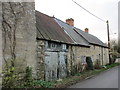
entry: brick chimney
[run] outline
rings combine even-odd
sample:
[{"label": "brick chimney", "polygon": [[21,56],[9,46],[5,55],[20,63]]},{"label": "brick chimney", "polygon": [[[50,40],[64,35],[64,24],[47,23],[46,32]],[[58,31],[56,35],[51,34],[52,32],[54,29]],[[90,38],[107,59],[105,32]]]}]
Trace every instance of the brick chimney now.
[{"label": "brick chimney", "polygon": [[89,31],[89,29],[87,28],[85,28],[85,32],[88,33]]},{"label": "brick chimney", "polygon": [[72,26],[74,26],[74,19],[70,18],[71,19],[66,19],[66,23]]}]

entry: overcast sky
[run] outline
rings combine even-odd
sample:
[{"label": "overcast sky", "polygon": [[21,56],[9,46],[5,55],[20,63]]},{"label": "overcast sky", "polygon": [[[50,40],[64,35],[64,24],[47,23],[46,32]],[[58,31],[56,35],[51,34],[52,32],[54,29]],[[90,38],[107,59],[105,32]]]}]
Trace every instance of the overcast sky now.
[{"label": "overcast sky", "polygon": [[[94,17],[78,6],[71,0],[35,0],[35,5],[36,10],[40,11],[41,12],[50,16],[53,16],[65,22],[66,19],[69,18],[73,18],[74,20],[74,26],[82,30],[86,29],[84,28],[89,28],[89,33],[95,36],[96,36],[104,42],[107,42],[107,27],[106,23]],[[74,0],[75,1],[88,10],[97,16],[101,18],[106,21],[109,20],[110,30],[110,38],[117,39],[118,36],[118,1],[120,1],[120,0]],[[113,34],[116,33],[117,33],[117,34]]]}]

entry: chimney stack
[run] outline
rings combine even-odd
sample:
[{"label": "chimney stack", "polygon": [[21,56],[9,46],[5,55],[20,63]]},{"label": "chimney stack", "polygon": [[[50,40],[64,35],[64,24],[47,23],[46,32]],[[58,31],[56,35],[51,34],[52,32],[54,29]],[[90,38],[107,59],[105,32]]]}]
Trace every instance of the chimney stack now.
[{"label": "chimney stack", "polygon": [[74,26],[74,19],[70,18],[71,19],[66,19],[66,23],[72,26]]},{"label": "chimney stack", "polygon": [[89,31],[89,29],[87,28],[85,28],[85,32],[88,33]]}]

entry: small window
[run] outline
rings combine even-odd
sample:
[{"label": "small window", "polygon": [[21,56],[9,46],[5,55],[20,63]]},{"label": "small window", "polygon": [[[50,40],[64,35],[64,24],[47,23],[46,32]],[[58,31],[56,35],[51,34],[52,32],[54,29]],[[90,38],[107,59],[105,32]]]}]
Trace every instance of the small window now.
[{"label": "small window", "polygon": [[60,44],[55,42],[47,41],[46,44],[46,48],[49,49],[58,49],[56,50],[60,49],[61,44],[60,46]]},{"label": "small window", "polygon": [[55,43],[51,43],[51,48],[56,48],[56,44]]},{"label": "small window", "polygon": [[94,62],[94,55],[92,55],[92,62]]},{"label": "small window", "polygon": [[66,44],[62,44],[62,50],[66,50],[67,49]]},{"label": "small window", "polygon": [[86,59],[85,61],[86,57],[84,56],[81,57],[81,62],[82,64],[86,64]]},{"label": "small window", "polygon": [[51,48],[51,44],[49,42],[47,48]]},{"label": "small window", "polygon": [[67,44],[66,49],[69,49],[69,45],[68,46]]}]

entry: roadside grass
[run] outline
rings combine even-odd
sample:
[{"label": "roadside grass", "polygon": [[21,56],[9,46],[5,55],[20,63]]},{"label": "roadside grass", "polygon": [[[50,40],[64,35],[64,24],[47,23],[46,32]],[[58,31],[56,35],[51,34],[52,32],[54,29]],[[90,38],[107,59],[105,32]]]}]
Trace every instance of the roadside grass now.
[{"label": "roadside grass", "polygon": [[107,65],[105,66],[108,68],[110,68],[120,65],[120,63],[113,63],[115,64]]},{"label": "roadside grass", "polygon": [[113,67],[120,65],[120,63],[115,63],[111,65],[106,65],[105,67],[101,69],[87,70],[83,72],[79,73],[77,73],[73,76],[65,77],[67,78],[60,79],[56,81],[49,82],[41,80],[33,80],[33,81],[29,83],[30,84],[26,86],[22,85],[24,86],[19,86],[16,88],[44,88],[42,89],[47,88],[65,88],[69,86],[79,82],[85,79],[92,77],[92,76],[100,73]]}]

